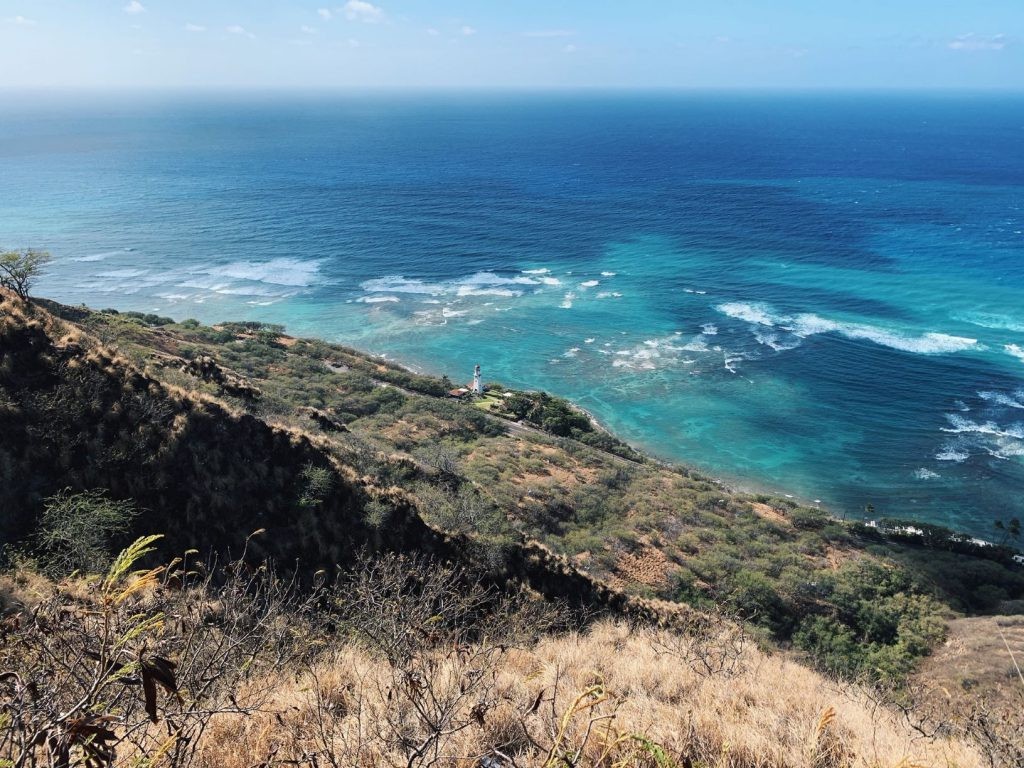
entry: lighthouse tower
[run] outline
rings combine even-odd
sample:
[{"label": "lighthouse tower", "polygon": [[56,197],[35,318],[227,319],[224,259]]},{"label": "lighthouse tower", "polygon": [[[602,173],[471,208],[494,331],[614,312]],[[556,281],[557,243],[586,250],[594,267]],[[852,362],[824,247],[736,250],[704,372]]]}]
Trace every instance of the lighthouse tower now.
[{"label": "lighthouse tower", "polygon": [[481,368],[479,364],[477,364],[474,369],[474,373],[471,390],[476,394],[483,394],[484,390],[481,375]]}]

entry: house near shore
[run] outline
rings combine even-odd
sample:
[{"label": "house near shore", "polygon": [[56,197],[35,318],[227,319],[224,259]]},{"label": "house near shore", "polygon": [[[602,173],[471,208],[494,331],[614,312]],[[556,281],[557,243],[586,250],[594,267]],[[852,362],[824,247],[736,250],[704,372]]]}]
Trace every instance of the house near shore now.
[{"label": "house near shore", "polygon": [[481,367],[478,363],[474,369],[472,382],[466,386],[453,389],[448,391],[448,396],[455,399],[464,399],[471,395],[484,395],[485,389],[482,380]]}]

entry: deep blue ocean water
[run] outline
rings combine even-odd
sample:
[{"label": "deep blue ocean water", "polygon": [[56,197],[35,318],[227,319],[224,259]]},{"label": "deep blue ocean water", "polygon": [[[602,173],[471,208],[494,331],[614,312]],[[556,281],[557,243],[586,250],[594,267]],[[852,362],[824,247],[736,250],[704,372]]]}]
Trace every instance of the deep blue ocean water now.
[{"label": "deep blue ocean water", "polygon": [[1024,515],[1024,97],[1003,95],[437,94],[274,96],[5,95],[0,113],[0,246],[48,248],[57,259],[37,292],[67,302],[214,320],[255,319],[284,323],[291,332],[339,340],[460,381],[480,362],[488,378],[573,398],[623,437],[666,459],[689,463],[743,487],[773,490],[859,517],[868,502],[879,514],[916,517],[991,536],[992,520]]}]

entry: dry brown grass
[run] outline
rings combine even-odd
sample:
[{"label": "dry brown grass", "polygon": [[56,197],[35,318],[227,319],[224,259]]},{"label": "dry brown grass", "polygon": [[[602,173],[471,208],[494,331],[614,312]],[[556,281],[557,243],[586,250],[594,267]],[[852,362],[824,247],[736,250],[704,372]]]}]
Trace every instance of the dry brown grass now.
[{"label": "dry brown grass", "polygon": [[625,553],[619,557],[615,567],[614,577],[608,581],[616,589],[626,589],[631,584],[640,584],[651,587],[662,588],[669,586],[671,575],[680,571],[679,567],[671,562],[663,551],[645,543],[634,552]]},{"label": "dry brown grass", "polygon": [[[274,710],[252,718],[221,718],[209,735],[203,764],[223,768],[248,768],[267,760],[308,760],[311,753],[330,751],[336,765],[541,766],[662,766],[675,765],[727,767],[925,766],[969,768],[983,764],[974,749],[956,740],[920,738],[892,712],[876,706],[865,692],[837,684],[782,658],[746,649],[741,667],[729,674],[702,676],[665,651],[662,632],[605,622],[585,633],[548,637],[527,650],[508,650],[494,667],[481,720],[442,739],[435,759],[410,763],[400,737],[415,741],[419,724],[405,699],[395,694],[396,680],[387,665],[354,646],[341,646],[309,671],[298,675],[281,672]],[[442,695],[467,672],[451,654],[445,655],[433,694]]]},{"label": "dry brown grass", "polygon": [[949,622],[949,632],[946,642],[925,660],[916,678],[919,682],[926,682],[945,702],[960,706],[973,700],[978,690],[983,691],[989,704],[1017,702],[1024,688],[1017,665],[1024,669],[1024,616],[992,616],[956,619]]}]

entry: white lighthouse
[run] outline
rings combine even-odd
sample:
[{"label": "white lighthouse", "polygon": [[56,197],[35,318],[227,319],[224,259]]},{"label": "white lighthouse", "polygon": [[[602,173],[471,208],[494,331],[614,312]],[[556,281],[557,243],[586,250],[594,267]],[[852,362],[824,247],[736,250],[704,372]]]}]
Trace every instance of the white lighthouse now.
[{"label": "white lighthouse", "polygon": [[481,376],[481,368],[479,364],[477,364],[474,369],[473,379],[471,388],[472,392],[479,395],[484,393],[484,389]]}]

